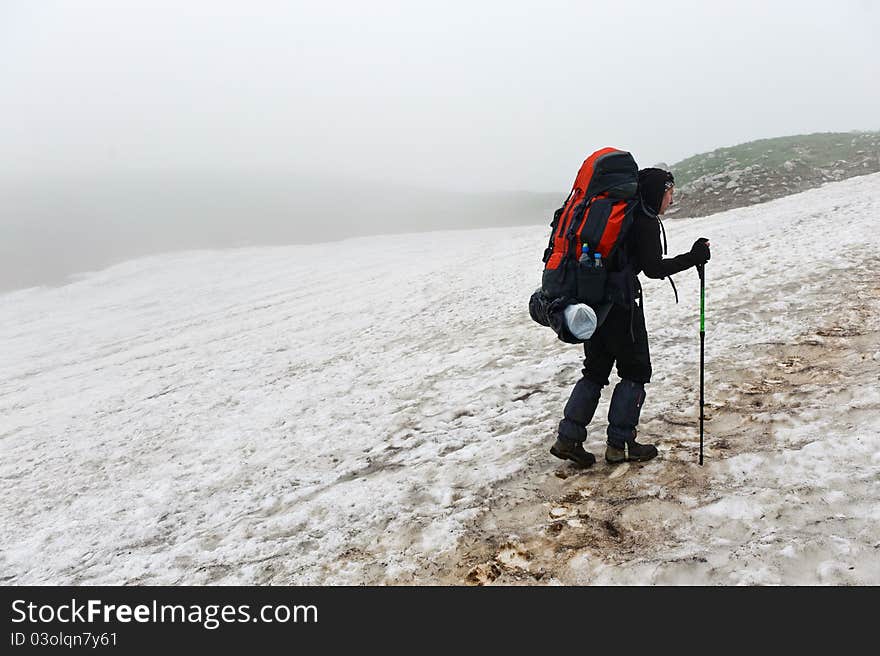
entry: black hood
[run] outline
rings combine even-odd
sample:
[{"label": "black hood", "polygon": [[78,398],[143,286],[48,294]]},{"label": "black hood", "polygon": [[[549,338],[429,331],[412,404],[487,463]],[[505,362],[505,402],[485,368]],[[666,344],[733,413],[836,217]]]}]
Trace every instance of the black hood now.
[{"label": "black hood", "polygon": [[643,202],[654,214],[659,213],[660,208],[664,194],[667,188],[675,183],[672,173],[658,168],[647,168],[639,171],[638,178],[639,188],[639,192]]}]

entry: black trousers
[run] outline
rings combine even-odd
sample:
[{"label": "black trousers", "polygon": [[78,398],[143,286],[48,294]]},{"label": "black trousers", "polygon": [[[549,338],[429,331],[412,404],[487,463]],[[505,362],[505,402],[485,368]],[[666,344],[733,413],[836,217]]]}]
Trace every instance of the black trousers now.
[{"label": "black trousers", "polygon": [[610,373],[616,362],[620,381],[615,388],[609,409],[608,442],[616,447],[635,439],[636,431],[641,408],[645,398],[644,385],[650,381],[652,370],[643,309],[640,303],[635,303],[632,309],[614,306],[603,323],[589,341],[584,344],[585,356],[582,377],[575,386],[565,407],[564,416],[559,425],[559,436],[563,439],[580,442],[586,440],[586,427],[592,419],[603,387],[609,384]]},{"label": "black trousers", "polygon": [[640,302],[635,302],[632,311],[632,323],[630,309],[617,306],[613,306],[606,319],[589,341],[584,344],[585,354],[583,376],[601,387],[609,384],[609,378],[613,365],[617,363],[617,373],[620,378],[643,384],[650,382],[652,370],[643,308]]}]

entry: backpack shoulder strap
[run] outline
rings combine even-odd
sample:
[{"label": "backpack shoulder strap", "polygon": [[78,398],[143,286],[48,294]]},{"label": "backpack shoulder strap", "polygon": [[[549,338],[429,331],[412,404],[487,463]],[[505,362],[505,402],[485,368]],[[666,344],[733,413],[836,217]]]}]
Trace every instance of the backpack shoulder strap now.
[{"label": "backpack shoulder strap", "polygon": [[[664,225],[658,214],[651,213],[651,215],[656,217],[661,229],[663,240],[662,254],[665,256],[668,252],[668,244]],[[679,304],[679,298],[676,287],[673,280],[672,275],[667,276],[667,277],[672,287],[676,304]],[[642,203],[643,209],[645,205]]]},{"label": "backpack shoulder strap", "polygon": [[663,250],[662,252],[664,256],[668,254],[668,249],[667,240],[664,225],[658,214],[657,219],[660,226],[663,238]]}]

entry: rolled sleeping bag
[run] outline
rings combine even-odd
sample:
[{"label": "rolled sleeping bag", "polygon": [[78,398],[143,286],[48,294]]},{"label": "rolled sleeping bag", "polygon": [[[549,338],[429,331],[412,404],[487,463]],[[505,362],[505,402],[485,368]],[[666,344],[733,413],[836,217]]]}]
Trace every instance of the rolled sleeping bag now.
[{"label": "rolled sleeping bag", "polygon": [[563,312],[569,332],[576,338],[580,340],[588,340],[596,330],[598,322],[596,312],[586,304],[580,303],[568,305]]}]

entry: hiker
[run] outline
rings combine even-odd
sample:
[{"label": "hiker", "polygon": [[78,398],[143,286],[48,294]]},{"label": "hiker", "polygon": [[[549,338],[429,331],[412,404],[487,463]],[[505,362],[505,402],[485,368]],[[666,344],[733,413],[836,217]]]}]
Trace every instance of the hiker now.
[{"label": "hiker", "polygon": [[609,375],[615,363],[620,380],[613,391],[608,417],[606,461],[613,464],[628,461],[645,461],[657,456],[657,448],[651,444],[641,444],[636,441],[636,428],[645,396],[645,386],[650,380],[652,372],[641,289],[637,276],[642,270],[648,278],[661,279],[694,266],[705,264],[710,258],[709,240],[702,238],[695,241],[690,251],[671,258],[663,258],[661,248],[661,224],[659,218],[671,205],[674,191],[674,176],[669,172],[655,167],[638,171],[639,202],[634,209],[632,226],[621,246],[632,273],[630,307],[612,304],[604,321],[584,345],[585,356],[582,377],[573,388],[558,428],[558,436],[550,451],[556,457],[570,460],[583,467],[592,466],[596,457],[582,447],[587,435],[586,427],[593,418],[603,387],[609,384]]}]

